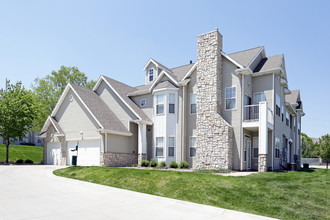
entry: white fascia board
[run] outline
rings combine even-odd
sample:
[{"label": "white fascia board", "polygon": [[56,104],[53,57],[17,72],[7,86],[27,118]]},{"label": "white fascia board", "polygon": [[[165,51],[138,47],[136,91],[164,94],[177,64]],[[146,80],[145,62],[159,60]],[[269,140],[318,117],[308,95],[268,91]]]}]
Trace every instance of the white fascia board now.
[{"label": "white fascia board", "polygon": [[127,136],[131,136],[133,135],[130,131],[129,133],[125,132],[121,132],[112,130],[104,129],[99,129],[97,130],[101,133],[107,133],[116,135]]},{"label": "white fascia board", "polygon": [[180,86],[185,86],[192,80],[190,79],[186,79],[181,81],[177,84]]},{"label": "white fascia board", "polygon": [[296,112],[294,108],[290,103],[286,102],[285,101],[285,105],[287,109],[290,113],[292,113],[293,116],[294,114],[295,116]]},{"label": "white fascia board", "polygon": [[244,75],[248,75],[253,74],[252,70],[248,67],[246,68],[240,69],[236,69],[235,71],[239,76],[239,74]]},{"label": "white fascia board", "polygon": [[198,61],[195,62],[195,63],[191,68],[186,74],[181,81],[185,80],[185,79],[191,75],[193,71],[197,68]]},{"label": "white fascia board", "polygon": [[153,125],[153,122],[151,122],[143,120],[131,120],[129,121],[137,124],[141,124],[140,123],[142,124]]},{"label": "white fascia board", "polygon": [[259,55],[264,49],[264,46],[262,46],[260,50],[256,55],[247,66],[248,67],[252,64]]},{"label": "white fascia board", "polygon": [[149,89],[150,93],[152,90],[164,75],[168,76],[177,86],[178,84],[178,82],[174,79],[173,78],[171,75],[164,70],[163,69],[152,85]]},{"label": "white fascia board", "polygon": [[[48,116],[40,132],[41,133],[46,132],[47,129],[50,123],[50,116]],[[56,127],[55,129],[57,130]]]},{"label": "white fascia board", "polygon": [[228,55],[222,51],[221,52],[222,57],[223,56],[230,61],[235,65],[239,67],[241,69],[243,69],[245,67],[243,66],[236,61]]},{"label": "white fascia board", "polygon": [[151,58],[150,58],[144,67],[143,70],[147,70],[146,69],[151,62],[154,63],[157,68],[159,67],[158,63],[156,62]]},{"label": "white fascia board", "polygon": [[102,81],[102,76],[100,76],[98,80],[92,90],[95,91],[96,91],[97,87],[98,88]]},{"label": "white fascia board", "polygon": [[252,72],[252,76],[257,76],[271,74],[275,73],[273,74],[281,73],[282,71],[282,69],[278,67],[274,68],[267,70],[259,72],[253,73]]},{"label": "white fascia board", "polygon": [[59,109],[65,98],[68,93],[69,90],[71,89],[78,98],[83,105],[94,119],[101,128],[103,128],[103,127],[99,121],[97,119],[92,113],[85,103],[83,101],[78,94],[70,84],[70,82],[66,87],[60,98],[51,115],[51,117],[54,117]]},{"label": "white fascia board", "polygon": [[178,88],[161,88],[159,89],[153,90],[152,94],[156,93],[154,92],[168,91],[177,91],[180,89]]},{"label": "white fascia board", "polygon": [[128,104],[119,94],[111,85],[107,80],[105,80],[103,76],[101,77],[110,88],[117,96],[128,108],[132,111],[135,115],[136,116],[140,119],[142,119]]}]

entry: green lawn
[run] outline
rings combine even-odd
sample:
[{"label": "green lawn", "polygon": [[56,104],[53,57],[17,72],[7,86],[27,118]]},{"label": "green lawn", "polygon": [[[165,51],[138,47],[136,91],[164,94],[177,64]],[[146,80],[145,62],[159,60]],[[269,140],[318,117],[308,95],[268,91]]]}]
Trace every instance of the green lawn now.
[{"label": "green lawn", "polygon": [[180,172],[153,170],[143,170],[124,168],[96,167],[70,167],[54,171],[55,175],[126,189],[166,197],[230,209],[282,219],[330,219],[330,206],[329,202],[330,194],[330,175],[327,170],[317,169],[308,169],[297,172],[261,173],[254,174],[242,177],[230,177],[194,172]]},{"label": "green lawn", "polygon": [[[42,161],[43,159],[43,149],[44,148],[35,146],[17,145],[10,145],[9,148],[9,161],[13,161],[14,162],[19,159],[23,159],[24,160],[29,159],[33,161],[34,163],[38,163]],[[6,148],[4,144],[0,144],[0,161],[5,161],[6,159]]]}]

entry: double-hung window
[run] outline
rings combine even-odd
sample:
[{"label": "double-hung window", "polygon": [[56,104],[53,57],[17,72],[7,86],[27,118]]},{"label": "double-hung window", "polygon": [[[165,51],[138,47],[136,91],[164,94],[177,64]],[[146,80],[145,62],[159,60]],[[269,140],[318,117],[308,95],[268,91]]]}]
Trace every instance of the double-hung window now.
[{"label": "double-hung window", "polygon": [[154,69],[152,68],[150,69],[149,70],[149,82],[152,82],[153,81]]},{"label": "double-hung window", "polygon": [[190,157],[196,157],[196,144],[197,138],[195,137],[190,137],[189,141]]},{"label": "double-hung window", "polygon": [[164,95],[162,94],[158,94],[160,95],[156,95],[156,114],[163,114],[164,112]]},{"label": "double-hung window", "polygon": [[170,93],[169,96],[169,113],[173,113],[174,115],[175,111],[175,94]]},{"label": "double-hung window", "polygon": [[226,106],[226,110],[229,110],[236,109],[236,87],[229,87],[225,89],[225,94]]},{"label": "double-hung window", "polygon": [[196,114],[196,102],[197,94],[190,94],[190,113],[192,114]]},{"label": "double-hung window", "polygon": [[281,109],[280,108],[281,104],[280,97],[277,93],[276,96],[276,107],[275,111],[276,109],[276,113],[280,118],[281,112],[280,114]]},{"label": "double-hung window", "polygon": [[290,124],[290,119],[289,121],[290,117],[290,113],[289,115],[288,111],[286,111],[286,124],[289,128]]},{"label": "double-hung window", "polygon": [[169,137],[168,140],[168,156],[170,157],[174,157],[175,147],[175,138],[173,137]]},{"label": "double-hung window", "polygon": [[280,139],[276,137],[275,140],[275,158],[280,158]]},{"label": "double-hung window", "polygon": [[140,107],[145,107],[146,105],[146,99],[141,99],[140,102]]},{"label": "double-hung window", "polygon": [[156,137],[156,157],[163,157],[163,153],[164,139],[163,137]]},{"label": "double-hung window", "polygon": [[254,100],[254,104],[259,104],[259,102],[264,101],[265,101],[265,96],[263,92],[257,92],[259,93],[254,93],[254,98],[253,96]]},{"label": "double-hung window", "polygon": [[256,158],[254,159],[258,158],[258,137],[254,137],[253,140],[253,158]]}]

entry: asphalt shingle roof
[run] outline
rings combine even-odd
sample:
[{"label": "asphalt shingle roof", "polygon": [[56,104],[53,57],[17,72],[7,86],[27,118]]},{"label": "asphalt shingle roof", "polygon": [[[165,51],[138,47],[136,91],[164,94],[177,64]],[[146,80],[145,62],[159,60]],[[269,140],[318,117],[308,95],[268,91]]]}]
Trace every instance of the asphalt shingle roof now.
[{"label": "asphalt shingle roof", "polygon": [[246,50],[233,53],[227,55],[229,56],[236,61],[242,65],[242,66],[247,67],[250,63],[255,57],[263,48],[264,47],[260,46],[258,47]]},{"label": "asphalt shingle roof", "polygon": [[292,90],[290,94],[286,94],[285,97],[285,101],[291,104],[292,105],[297,104],[299,103],[297,103],[300,92],[300,90]]},{"label": "asphalt shingle roof", "polygon": [[95,92],[87,88],[76,85],[70,83],[70,84],[79,96],[89,109],[96,118],[104,128],[104,129],[116,131],[125,133],[130,134],[130,133],[127,129],[117,117],[104,102]]},{"label": "asphalt shingle roof", "polygon": [[280,66],[283,56],[283,54],[279,54],[279,55],[272,56],[264,58],[261,60],[255,69],[254,72],[260,72],[271,69],[275,68]]},{"label": "asphalt shingle roof", "polygon": [[178,88],[169,81],[167,79],[166,81],[162,81],[158,83],[156,87],[154,89],[170,88]]},{"label": "asphalt shingle roof", "polygon": [[174,68],[171,69],[173,73],[173,75],[179,80],[177,81],[181,81],[183,78],[187,73],[193,66],[196,63],[191,63],[193,64],[189,64]]},{"label": "asphalt shingle roof", "polygon": [[141,119],[147,121],[152,122],[146,114],[129,98],[128,95],[130,93],[136,92],[137,90],[136,88],[132,87],[120,82],[106,76],[103,76],[106,81],[111,85],[118,94],[138,115]]}]

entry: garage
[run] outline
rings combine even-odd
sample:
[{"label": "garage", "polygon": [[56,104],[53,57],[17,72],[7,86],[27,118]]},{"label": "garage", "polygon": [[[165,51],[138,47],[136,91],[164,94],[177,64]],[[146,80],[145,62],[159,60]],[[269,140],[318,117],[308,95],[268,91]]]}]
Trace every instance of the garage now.
[{"label": "garage", "polygon": [[60,142],[48,142],[47,145],[47,164],[52,165],[60,165],[61,153],[61,146]]},{"label": "garage", "polygon": [[[77,165],[80,166],[99,166],[100,164],[100,141],[98,138],[97,140],[93,140],[73,141],[68,141],[68,165],[72,165],[72,157],[73,155],[77,155]],[[78,145],[78,152],[74,151],[76,147],[77,143]]]}]

